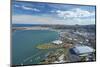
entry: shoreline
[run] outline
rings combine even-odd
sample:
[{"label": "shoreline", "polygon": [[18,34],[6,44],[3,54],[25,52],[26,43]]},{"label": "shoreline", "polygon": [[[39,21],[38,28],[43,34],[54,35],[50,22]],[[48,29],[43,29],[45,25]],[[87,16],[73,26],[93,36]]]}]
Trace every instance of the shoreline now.
[{"label": "shoreline", "polygon": [[48,27],[12,27],[12,31],[14,32],[18,30],[44,30],[55,31],[59,33],[61,31],[59,30]]}]

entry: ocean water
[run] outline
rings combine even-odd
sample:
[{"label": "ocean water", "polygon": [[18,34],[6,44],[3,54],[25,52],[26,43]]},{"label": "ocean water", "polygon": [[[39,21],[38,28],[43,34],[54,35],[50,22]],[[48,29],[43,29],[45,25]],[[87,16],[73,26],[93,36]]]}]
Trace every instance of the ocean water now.
[{"label": "ocean water", "polygon": [[24,65],[35,64],[39,64],[41,60],[43,60],[45,57],[46,53],[48,53],[48,51],[53,51],[51,49],[47,50],[41,50],[36,48],[36,46],[41,44],[50,42],[57,39],[59,35],[58,34],[58,33],[54,31],[44,30],[18,30],[20,31],[16,31],[12,33],[12,64],[15,65],[19,65],[23,64]]}]

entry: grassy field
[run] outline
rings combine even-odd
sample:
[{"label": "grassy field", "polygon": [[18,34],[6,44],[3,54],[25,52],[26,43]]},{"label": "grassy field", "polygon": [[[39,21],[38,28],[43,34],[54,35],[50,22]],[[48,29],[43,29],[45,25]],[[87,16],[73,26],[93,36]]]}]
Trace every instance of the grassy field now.
[{"label": "grassy field", "polygon": [[57,45],[55,45],[51,43],[44,43],[46,44],[41,44],[36,47],[39,49],[50,49],[55,48],[59,48],[59,46]]}]

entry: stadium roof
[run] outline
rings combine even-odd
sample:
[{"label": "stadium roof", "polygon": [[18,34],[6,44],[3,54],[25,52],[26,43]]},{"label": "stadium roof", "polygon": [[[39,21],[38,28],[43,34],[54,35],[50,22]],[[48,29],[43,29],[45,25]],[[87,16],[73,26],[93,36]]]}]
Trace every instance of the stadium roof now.
[{"label": "stadium roof", "polygon": [[94,49],[88,46],[76,46],[72,49],[74,50],[76,54],[85,54],[94,52]]}]

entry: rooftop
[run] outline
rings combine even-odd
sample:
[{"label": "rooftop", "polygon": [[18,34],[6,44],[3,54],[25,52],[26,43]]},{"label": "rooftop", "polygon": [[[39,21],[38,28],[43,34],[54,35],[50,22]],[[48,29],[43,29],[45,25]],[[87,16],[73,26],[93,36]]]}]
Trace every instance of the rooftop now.
[{"label": "rooftop", "polygon": [[51,43],[58,44],[62,44],[62,41],[60,40],[56,40]]},{"label": "rooftop", "polygon": [[94,52],[94,49],[88,46],[82,46],[84,45],[80,46],[76,46],[72,49],[74,50],[76,54],[85,54]]}]

